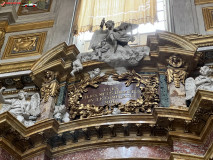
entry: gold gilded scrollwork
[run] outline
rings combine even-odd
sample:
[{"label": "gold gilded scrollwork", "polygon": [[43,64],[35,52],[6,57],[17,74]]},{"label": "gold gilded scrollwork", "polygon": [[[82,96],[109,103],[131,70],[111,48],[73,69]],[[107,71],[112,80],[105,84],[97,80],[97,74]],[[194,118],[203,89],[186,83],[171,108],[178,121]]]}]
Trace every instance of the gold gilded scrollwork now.
[{"label": "gold gilded scrollwork", "polygon": [[167,69],[166,74],[167,78],[167,82],[170,83],[174,82],[176,88],[180,88],[180,83],[184,84],[185,83],[186,75],[187,77],[187,73],[183,68],[179,68],[184,64],[184,61],[179,57],[175,55],[172,56],[171,55],[167,61],[168,62],[170,66]]},{"label": "gold gilded scrollwork", "polygon": [[137,73],[133,70],[132,72],[128,72],[120,75],[114,75],[115,79],[121,80],[125,80],[126,78],[126,84],[127,88],[132,83],[137,83],[136,86],[140,88],[141,92],[141,96],[140,98],[136,100],[132,100],[128,101],[125,105],[122,105],[118,108],[120,108],[121,112],[133,113],[137,113],[141,112],[146,113],[150,113],[154,107],[158,107],[159,99],[158,90],[159,84],[159,80],[157,76],[155,76],[157,75],[144,77]]},{"label": "gold gilded scrollwork", "polygon": [[59,85],[56,79],[57,75],[57,74],[51,71],[45,71],[45,75],[43,85],[42,83],[42,87],[40,91],[41,93],[41,98],[44,100],[45,104],[48,100],[49,96],[54,97],[56,97],[59,91]]},{"label": "gold gilded scrollwork", "polygon": [[184,70],[176,69],[168,68],[166,73],[167,77],[168,84],[169,83],[170,83],[174,81],[175,86],[176,88],[180,88],[180,83],[185,84],[185,81],[187,74]]},{"label": "gold gilded scrollwork", "polygon": [[108,77],[108,76],[106,75],[102,76],[98,76],[92,79],[89,76],[79,82],[78,84],[74,85],[72,85],[71,89],[70,87],[69,98],[68,102],[69,100],[68,108],[70,111],[70,117],[75,120],[76,116],[80,116],[80,118],[84,118],[99,115],[101,115],[101,108],[93,105],[84,105],[79,102],[82,97],[83,93],[89,92],[88,91],[86,87],[90,86],[96,88],[98,87],[98,83],[106,81]]},{"label": "gold gilded scrollwork", "polygon": [[131,83],[137,83],[136,86],[140,88],[141,92],[141,97],[136,100],[131,100],[129,101],[125,104],[118,103],[111,106],[106,105],[104,106],[97,106],[89,104],[85,105],[84,104],[80,104],[80,100],[82,97],[83,93],[85,93],[88,91],[85,87],[91,86],[96,88],[98,87],[98,83],[106,81],[108,77],[106,75],[101,77],[99,76],[92,79],[88,77],[82,80],[77,84],[76,85],[72,85],[69,91],[68,109],[70,112],[70,118],[75,119],[80,116],[80,119],[85,118],[110,114],[112,113],[112,111],[116,109],[121,111],[121,113],[135,114],[140,113],[150,113],[154,107],[158,107],[159,99],[158,91],[159,81],[158,77],[156,76],[157,75],[144,77],[140,75],[133,70],[132,72],[128,72],[120,75],[116,74],[113,75],[113,78],[117,80],[127,80],[126,83],[125,83],[127,87],[131,85]]},{"label": "gold gilded scrollwork", "polygon": [[182,59],[179,57],[175,55],[172,56],[171,55],[167,61],[169,64],[170,65],[173,67],[177,68],[181,67],[184,63]]},{"label": "gold gilded scrollwork", "polygon": [[3,45],[5,38],[5,30],[1,28],[0,29],[0,52]]}]

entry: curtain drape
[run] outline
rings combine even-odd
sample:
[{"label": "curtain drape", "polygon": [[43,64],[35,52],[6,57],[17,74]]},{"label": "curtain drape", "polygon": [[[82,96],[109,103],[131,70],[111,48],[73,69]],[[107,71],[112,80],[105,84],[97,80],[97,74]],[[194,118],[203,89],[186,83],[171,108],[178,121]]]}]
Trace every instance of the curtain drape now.
[{"label": "curtain drape", "polygon": [[142,24],[151,23],[153,24],[157,19],[157,4],[156,0],[80,0],[79,2],[75,23],[75,33],[83,32],[88,31],[93,31],[99,28],[102,19],[105,18],[106,22],[108,20],[112,20],[115,22],[115,26],[118,26],[121,22],[125,22],[137,24]]}]

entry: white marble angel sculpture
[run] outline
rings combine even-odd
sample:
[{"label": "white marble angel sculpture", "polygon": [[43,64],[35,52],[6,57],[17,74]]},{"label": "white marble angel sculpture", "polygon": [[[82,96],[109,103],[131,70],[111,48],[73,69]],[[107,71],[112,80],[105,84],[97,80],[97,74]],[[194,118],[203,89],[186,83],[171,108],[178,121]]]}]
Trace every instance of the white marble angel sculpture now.
[{"label": "white marble angel sculpture", "polygon": [[[100,43],[105,42],[109,44],[113,47],[113,52],[115,53],[117,50],[118,45],[125,46],[131,41],[133,42],[135,40],[133,36],[129,34],[126,33],[130,32],[130,34],[132,30],[138,27],[139,26],[135,24],[125,23],[126,22],[121,23],[121,25],[115,28],[114,27],[115,24],[114,21],[110,20],[105,23],[105,19],[103,19],[100,26],[100,30],[95,31],[95,32],[92,38],[89,49],[94,49],[97,47],[102,46],[101,48],[106,45],[104,44],[106,43],[102,44]],[[107,29],[105,30],[103,30],[104,23]]]},{"label": "white marble angel sculpture", "polygon": [[27,94],[27,92],[22,91],[24,90],[19,91],[18,95],[18,99],[5,99],[2,94],[2,93],[5,88],[4,87],[0,89],[0,103],[4,104],[3,105],[2,109],[0,110],[0,114],[4,112],[8,111],[13,115],[22,123],[26,126],[30,126],[34,124],[37,118],[40,114],[40,106],[39,108],[40,102],[40,97],[38,93],[33,94],[30,101],[28,101],[26,100]]},{"label": "white marble angel sculpture", "polygon": [[55,106],[54,114],[54,118],[58,121],[63,122],[69,122],[70,121],[69,114],[66,109],[65,105],[58,105],[60,106]]},{"label": "white marble angel sculpture", "polygon": [[74,76],[75,72],[78,72],[83,69],[83,66],[80,59],[78,59],[74,61],[73,64],[73,69],[70,74],[73,76]]},{"label": "white marble angel sculpture", "polygon": [[185,86],[186,98],[184,99],[188,100],[192,100],[194,96],[196,91],[196,87],[194,78],[190,77],[186,79],[185,82]]},{"label": "white marble angel sculpture", "polygon": [[[131,41],[132,43],[135,39],[133,35],[131,34],[133,29],[137,28],[138,26],[137,24],[133,24],[122,22],[119,27],[114,27],[115,23],[111,20],[106,21],[105,23],[105,19],[103,19],[100,26],[100,29],[95,31],[92,38],[89,48],[94,50],[92,52],[82,53],[78,54],[77,60],[78,59],[80,59],[73,62],[73,66],[77,64],[77,67],[73,67],[73,72],[72,70],[71,75],[74,75],[75,72],[79,71],[78,68],[82,70],[82,63],[86,61],[99,61],[107,63],[111,66],[115,68],[123,67],[136,66],[145,56],[149,55],[150,48],[148,46],[140,47],[131,47],[127,44]],[[104,30],[103,28],[105,24],[106,29]]]},{"label": "white marble angel sculpture", "polygon": [[186,100],[190,100],[194,97],[197,90],[202,90],[213,91],[213,78],[210,76],[213,74],[213,70],[211,69],[207,66],[204,66],[200,68],[200,74],[202,75],[200,75],[194,79],[191,77],[187,78],[186,81],[185,85],[186,93]]},{"label": "white marble angel sculpture", "polygon": [[196,79],[195,77],[196,90],[201,89],[199,90],[204,90],[213,91],[213,78],[210,76],[213,74],[213,70],[211,69],[207,66],[204,66],[200,68],[200,71],[201,75],[199,75]]}]

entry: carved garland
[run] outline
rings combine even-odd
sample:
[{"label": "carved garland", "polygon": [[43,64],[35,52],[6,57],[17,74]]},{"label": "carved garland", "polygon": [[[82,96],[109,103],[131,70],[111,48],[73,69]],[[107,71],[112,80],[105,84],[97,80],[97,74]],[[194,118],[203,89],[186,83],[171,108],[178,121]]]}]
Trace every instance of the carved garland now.
[{"label": "carved garland", "polygon": [[[103,76],[102,77],[98,76],[92,79],[88,77],[82,80],[77,84],[76,85],[72,85],[70,89],[69,90],[68,109],[70,112],[70,117],[71,119],[75,119],[80,118],[80,119],[111,114],[114,108],[118,108],[123,114],[126,113],[134,114],[143,113],[151,113],[154,107],[158,107],[159,101],[158,89],[159,85],[159,80],[157,76],[156,75],[152,76],[149,76],[145,77],[140,75],[133,70],[132,72],[128,72],[120,75],[116,74],[112,75],[115,80],[127,80],[125,84],[126,84],[127,88],[132,83],[137,83],[137,85],[136,86],[140,88],[141,92],[141,97],[136,100],[131,100],[124,104],[119,103],[112,106],[104,105],[106,106],[97,106],[89,104],[85,105],[84,104],[80,104],[80,100],[82,97],[83,93],[85,93],[89,91],[85,88],[89,86],[96,88],[98,87],[98,83],[100,83],[106,81],[108,77],[107,75]],[[144,86],[140,85],[143,84]]]}]

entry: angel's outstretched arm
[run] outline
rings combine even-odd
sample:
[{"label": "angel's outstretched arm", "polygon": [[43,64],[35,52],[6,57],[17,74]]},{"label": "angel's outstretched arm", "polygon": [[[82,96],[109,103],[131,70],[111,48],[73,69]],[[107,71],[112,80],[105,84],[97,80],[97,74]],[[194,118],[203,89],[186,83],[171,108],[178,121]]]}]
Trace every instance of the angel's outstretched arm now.
[{"label": "angel's outstretched arm", "polygon": [[102,30],[105,23],[105,18],[103,18],[100,25],[100,27]]},{"label": "angel's outstretched arm", "polygon": [[5,89],[5,87],[2,87],[0,90],[0,103],[5,104],[12,104],[12,101],[8,100],[5,100],[2,94],[2,93]]}]

